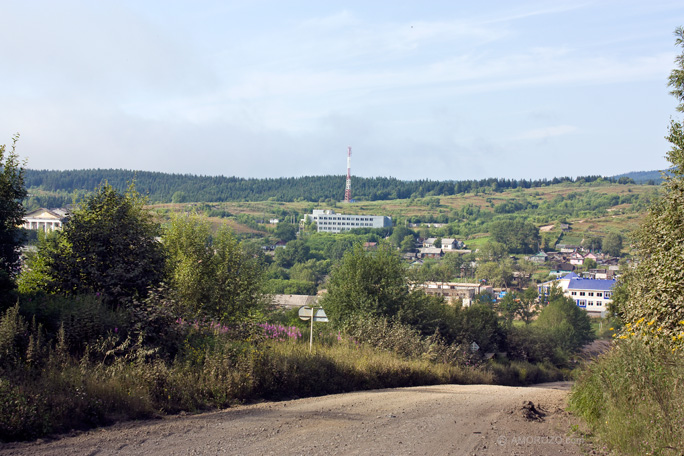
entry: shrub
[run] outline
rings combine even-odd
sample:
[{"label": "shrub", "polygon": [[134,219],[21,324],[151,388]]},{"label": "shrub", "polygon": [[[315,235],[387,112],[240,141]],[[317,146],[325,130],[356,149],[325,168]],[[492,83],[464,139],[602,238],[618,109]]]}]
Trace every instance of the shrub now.
[{"label": "shrub", "polygon": [[684,446],[684,429],[681,424],[684,420],[684,386],[681,381],[684,376],[684,356],[681,350],[674,350],[664,343],[646,345],[642,340],[631,338],[621,341],[608,353],[589,366],[577,381],[570,397],[570,408],[586,420],[603,441],[622,454],[629,455],[656,454],[678,454]]}]

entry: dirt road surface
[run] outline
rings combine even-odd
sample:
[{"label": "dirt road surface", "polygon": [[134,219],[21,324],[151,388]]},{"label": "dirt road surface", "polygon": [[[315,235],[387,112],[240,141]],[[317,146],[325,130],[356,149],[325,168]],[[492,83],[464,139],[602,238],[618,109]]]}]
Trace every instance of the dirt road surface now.
[{"label": "dirt road surface", "polygon": [[559,383],[520,388],[485,385],[446,385],[380,390],[241,406],[217,412],[119,424],[53,440],[3,445],[0,449],[0,455],[224,455],[581,455],[582,437],[569,432],[574,419],[564,411],[570,383]]}]

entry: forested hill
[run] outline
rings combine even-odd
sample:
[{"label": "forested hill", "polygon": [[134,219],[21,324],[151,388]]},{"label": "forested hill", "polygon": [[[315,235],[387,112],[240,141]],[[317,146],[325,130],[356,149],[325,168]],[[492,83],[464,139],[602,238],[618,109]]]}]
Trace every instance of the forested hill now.
[{"label": "forested hill", "polygon": [[[34,202],[42,206],[57,207],[69,202],[66,196],[92,191],[105,181],[117,189],[125,190],[133,180],[137,192],[148,195],[150,202],[214,202],[237,201],[262,201],[270,199],[287,202],[298,200],[317,202],[323,200],[343,200],[346,176],[314,176],[260,179],[217,176],[203,176],[127,170],[101,169],[57,171],[27,169],[25,173],[25,183]],[[426,180],[404,181],[393,178],[378,177],[372,178],[353,177],[352,192],[353,198],[359,200],[387,200],[429,196],[441,196],[478,191],[486,188],[495,191],[520,187],[526,188],[537,187],[566,182],[591,182],[601,179],[611,181],[615,179],[596,176],[574,178],[567,177],[536,180],[490,179],[454,181],[436,181]],[[52,201],[41,201],[52,197]],[[65,200],[62,204],[59,195]]]},{"label": "forested hill", "polygon": [[671,171],[652,170],[654,171],[642,171],[626,173],[618,175],[612,178],[617,179],[624,177],[631,179],[638,184],[657,184],[661,182],[663,172],[667,174],[671,175]]}]

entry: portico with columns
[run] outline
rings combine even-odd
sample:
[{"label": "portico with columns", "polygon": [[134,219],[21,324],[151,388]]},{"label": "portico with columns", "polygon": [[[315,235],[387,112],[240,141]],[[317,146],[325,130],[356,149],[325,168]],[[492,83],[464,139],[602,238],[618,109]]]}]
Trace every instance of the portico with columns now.
[{"label": "portico with columns", "polygon": [[66,217],[66,211],[62,209],[51,209],[41,208],[25,215],[24,219],[23,227],[27,229],[40,230],[46,232],[56,230],[62,228],[63,222]]}]

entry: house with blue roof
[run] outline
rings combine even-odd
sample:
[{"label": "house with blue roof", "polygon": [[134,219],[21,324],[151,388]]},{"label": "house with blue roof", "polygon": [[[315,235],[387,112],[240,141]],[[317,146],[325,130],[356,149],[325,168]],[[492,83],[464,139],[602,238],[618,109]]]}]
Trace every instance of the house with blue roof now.
[{"label": "house with blue roof", "polygon": [[573,272],[558,279],[540,284],[538,288],[540,297],[546,296],[554,286],[558,287],[562,290],[564,295],[573,299],[577,306],[587,311],[590,316],[603,316],[608,309],[608,305],[612,302],[613,289],[616,283],[615,279],[594,279],[582,278]]}]

